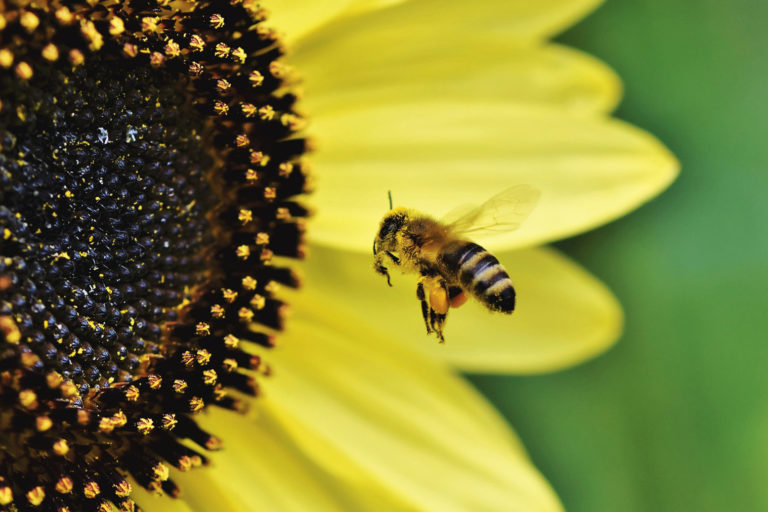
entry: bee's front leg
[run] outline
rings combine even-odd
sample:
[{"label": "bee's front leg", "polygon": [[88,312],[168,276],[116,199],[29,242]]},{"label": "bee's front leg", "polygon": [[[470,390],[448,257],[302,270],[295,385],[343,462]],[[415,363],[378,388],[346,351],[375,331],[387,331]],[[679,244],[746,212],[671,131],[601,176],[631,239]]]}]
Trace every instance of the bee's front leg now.
[{"label": "bee's front leg", "polygon": [[391,287],[390,275],[387,268],[382,264],[381,257],[377,257],[374,263],[374,268],[377,273],[387,278],[387,284]]}]

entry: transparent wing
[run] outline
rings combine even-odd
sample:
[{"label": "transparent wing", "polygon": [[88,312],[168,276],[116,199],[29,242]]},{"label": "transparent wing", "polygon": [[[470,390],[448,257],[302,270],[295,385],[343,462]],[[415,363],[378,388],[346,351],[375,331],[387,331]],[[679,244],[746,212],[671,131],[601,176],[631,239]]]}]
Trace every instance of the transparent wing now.
[{"label": "transparent wing", "polygon": [[460,207],[448,213],[441,221],[454,235],[507,232],[517,229],[533,210],[541,194],[540,191],[528,185],[517,185],[504,190],[492,197],[480,206],[470,207]]}]

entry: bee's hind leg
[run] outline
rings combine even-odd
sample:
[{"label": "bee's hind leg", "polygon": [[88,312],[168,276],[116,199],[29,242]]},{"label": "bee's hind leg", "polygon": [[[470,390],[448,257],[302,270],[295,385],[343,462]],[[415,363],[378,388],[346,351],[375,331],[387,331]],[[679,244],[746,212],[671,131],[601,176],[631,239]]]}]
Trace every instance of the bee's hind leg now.
[{"label": "bee's hind leg", "polygon": [[421,302],[422,308],[422,312],[428,333],[434,332],[439,339],[440,343],[444,343],[443,328],[446,321],[449,305],[449,296],[447,283],[441,276],[429,275],[423,275],[419,280],[417,287],[417,295]]}]

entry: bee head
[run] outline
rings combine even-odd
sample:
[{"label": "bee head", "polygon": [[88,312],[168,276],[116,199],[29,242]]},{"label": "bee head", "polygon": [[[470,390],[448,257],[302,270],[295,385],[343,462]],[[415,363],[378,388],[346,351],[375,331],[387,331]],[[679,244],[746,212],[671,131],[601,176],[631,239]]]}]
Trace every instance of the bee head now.
[{"label": "bee head", "polygon": [[396,237],[398,232],[405,227],[408,218],[408,214],[404,208],[396,208],[387,213],[381,221],[379,230],[374,242],[373,247],[374,255],[383,250],[395,250],[397,245]]}]

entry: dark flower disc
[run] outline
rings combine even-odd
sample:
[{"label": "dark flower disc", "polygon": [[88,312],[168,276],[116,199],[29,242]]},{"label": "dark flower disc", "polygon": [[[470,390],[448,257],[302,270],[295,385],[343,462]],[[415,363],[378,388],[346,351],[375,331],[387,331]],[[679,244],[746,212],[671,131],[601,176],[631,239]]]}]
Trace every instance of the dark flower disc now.
[{"label": "dark flower disc", "polygon": [[273,31],[266,28],[264,11],[248,2],[178,2],[141,0],[0,4],[0,412],[0,510],[135,510],[128,477],[145,488],[177,495],[178,489],[169,477],[169,465],[184,471],[207,462],[202,451],[219,448],[219,439],[199,428],[192,416],[210,404],[237,410],[244,406],[237,396],[256,394],[255,378],[269,370],[247,345],[272,346],[272,332],[281,328],[284,304],[273,296],[278,284],[298,285],[291,268],[274,264],[273,257],[301,257],[304,208],[290,198],[306,191],[306,176],[300,160],[306,142],[295,134],[303,122],[294,110],[290,71],[280,60],[283,51]]}]

